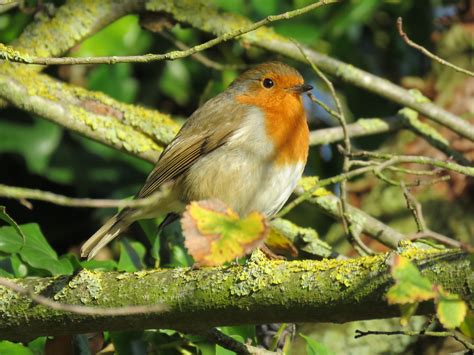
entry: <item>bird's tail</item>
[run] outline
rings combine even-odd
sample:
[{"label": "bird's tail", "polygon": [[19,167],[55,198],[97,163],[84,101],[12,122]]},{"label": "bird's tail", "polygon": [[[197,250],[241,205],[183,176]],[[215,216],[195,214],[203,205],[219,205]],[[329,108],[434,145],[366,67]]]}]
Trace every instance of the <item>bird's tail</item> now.
[{"label": "bird's tail", "polygon": [[86,256],[88,260],[93,258],[97,253],[101,249],[110,242],[116,237],[126,228],[133,222],[128,219],[124,215],[119,213],[110,218],[101,228],[84,243],[81,249],[81,257],[85,258]]}]

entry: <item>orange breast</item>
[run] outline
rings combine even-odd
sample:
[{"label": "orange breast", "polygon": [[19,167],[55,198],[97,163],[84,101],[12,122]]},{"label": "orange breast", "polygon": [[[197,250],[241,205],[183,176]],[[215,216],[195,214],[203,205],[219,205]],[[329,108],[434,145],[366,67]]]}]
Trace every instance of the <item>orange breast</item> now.
[{"label": "orange breast", "polygon": [[305,163],[308,155],[309,139],[309,131],[301,98],[299,95],[285,94],[287,95],[276,95],[272,97],[263,97],[260,95],[242,95],[237,97],[238,102],[254,105],[258,107],[264,112],[265,116],[266,130],[275,147],[275,162],[279,165],[288,165],[300,162]]}]

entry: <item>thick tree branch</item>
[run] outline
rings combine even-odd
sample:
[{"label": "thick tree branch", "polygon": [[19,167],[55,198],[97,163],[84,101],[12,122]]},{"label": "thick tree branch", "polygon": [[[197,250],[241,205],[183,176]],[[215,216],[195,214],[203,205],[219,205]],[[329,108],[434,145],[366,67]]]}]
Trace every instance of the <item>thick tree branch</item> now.
[{"label": "thick tree branch", "polygon": [[[11,45],[17,50],[30,56],[43,56],[54,57],[63,54],[85,39],[99,31],[114,21],[128,14],[143,10],[144,6],[144,0],[103,0],[95,2],[91,1],[85,3],[85,1],[69,0],[62,6],[58,7],[53,17],[51,17],[47,14],[43,14],[37,19],[29,24],[22,33]],[[37,66],[36,69],[41,69],[43,66]]]},{"label": "thick tree branch", "polygon": [[105,144],[138,156],[151,162],[155,162],[163,147],[170,142],[178,130],[178,126],[169,116],[154,110],[145,109],[138,106],[121,103],[101,93],[96,93],[55,80],[46,75],[32,72],[9,64],[9,67],[5,65],[0,69],[0,95],[15,106],[29,112],[37,114],[54,122],[68,129]]},{"label": "thick tree branch", "polygon": [[[344,322],[356,320],[395,317],[400,315],[398,307],[388,306],[383,294],[393,282],[386,261],[388,254],[344,260],[302,261],[268,261],[261,252],[256,252],[245,266],[235,265],[217,268],[187,269],[167,269],[143,271],[133,273],[99,272],[83,270],[78,275],[47,278],[32,278],[12,280],[19,285],[31,289],[36,293],[62,303],[102,307],[121,307],[151,305],[161,303],[169,307],[169,311],[142,315],[123,315],[112,317],[83,315],[55,310],[34,303],[30,298],[5,287],[0,287],[1,313],[0,331],[3,339],[18,340],[32,339],[38,336],[93,332],[106,329],[113,330],[159,328],[170,328],[199,333],[214,326],[276,322]],[[411,247],[402,254],[416,262],[422,271],[433,283],[442,285],[445,289],[472,302],[473,274],[467,254],[457,251],[423,250]],[[422,304],[418,311],[423,315],[433,312],[432,304]]]}]

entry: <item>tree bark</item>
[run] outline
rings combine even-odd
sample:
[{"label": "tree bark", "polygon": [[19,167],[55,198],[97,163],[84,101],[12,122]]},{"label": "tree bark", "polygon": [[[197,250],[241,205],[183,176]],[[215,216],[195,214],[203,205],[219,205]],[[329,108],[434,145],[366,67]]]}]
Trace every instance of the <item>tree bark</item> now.
[{"label": "tree bark", "polygon": [[[246,264],[193,270],[188,268],[148,270],[133,273],[103,272],[84,270],[75,275],[44,278],[30,278],[13,280],[18,284],[61,303],[105,307],[124,307],[162,303],[168,307],[167,311],[115,316],[83,315],[54,310],[34,303],[29,297],[20,295],[4,287],[0,287],[1,311],[0,333],[3,339],[16,340],[26,340],[45,335],[73,334],[107,330],[162,328],[180,329],[191,332],[218,326],[275,322],[334,322],[339,323],[358,320],[396,317],[400,315],[398,307],[388,305],[384,295],[388,288],[393,283],[387,262],[388,254],[344,260],[294,261],[269,260],[258,250]],[[458,251],[424,250],[410,247],[401,253],[415,262],[422,271],[433,283],[442,285],[448,291],[459,294],[472,305],[472,293],[474,286],[474,277],[468,254]],[[423,315],[433,312],[433,304],[428,302],[421,305],[418,312]]]}]

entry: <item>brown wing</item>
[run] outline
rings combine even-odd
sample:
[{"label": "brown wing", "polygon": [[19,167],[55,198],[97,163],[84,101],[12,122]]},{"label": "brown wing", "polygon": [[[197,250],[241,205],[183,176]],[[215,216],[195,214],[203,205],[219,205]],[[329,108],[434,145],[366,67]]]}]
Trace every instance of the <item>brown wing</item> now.
[{"label": "brown wing", "polygon": [[180,175],[184,172],[200,157],[216,149],[225,143],[232,131],[225,131],[227,132],[215,133],[205,132],[205,135],[196,135],[189,137],[183,137],[179,136],[163,153],[153,170],[148,177],[143,187],[137,195],[137,198],[143,198],[149,196],[154,192],[164,183]]},{"label": "brown wing", "polygon": [[209,153],[226,143],[228,138],[237,130],[247,109],[244,105],[228,105],[230,92],[225,91],[207,102],[197,110],[190,116],[176,137],[168,146],[162,154],[155,167],[148,177],[144,185],[136,197],[141,198],[147,197],[158,189],[162,184],[175,178],[183,173],[200,157]]}]

